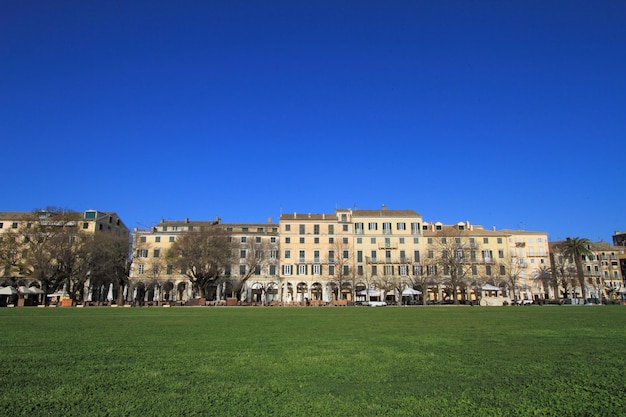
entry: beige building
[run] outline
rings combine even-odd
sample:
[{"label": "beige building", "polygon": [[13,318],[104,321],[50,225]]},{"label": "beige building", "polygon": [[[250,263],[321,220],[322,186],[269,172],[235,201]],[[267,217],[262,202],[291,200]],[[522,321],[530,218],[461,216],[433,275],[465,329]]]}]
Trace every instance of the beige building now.
[{"label": "beige building", "polygon": [[626,292],[620,266],[620,257],[623,257],[626,251],[626,247],[615,246],[603,241],[597,242],[592,242],[589,248],[593,253],[589,256],[583,256],[582,263],[586,289],[582,289],[577,278],[576,266],[572,259],[564,255],[560,247],[563,241],[550,242],[551,252],[551,267],[560,283],[559,288],[559,297],[579,299],[586,293],[589,297],[597,300],[604,299],[613,301],[625,298]]},{"label": "beige building", "polygon": [[[53,235],[58,230],[63,230],[71,241],[81,233],[91,235],[103,233],[112,233],[118,236],[129,237],[129,229],[115,212],[107,212],[96,210],[88,210],[81,212],[64,211],[51,209],[44,209],[31,212],[0,212],[0,234],[2,249],[2,260],[3,264],[0,270],[0,286],[15,288],[20,292],[20,298],[24,294],[38,295],[38,301],[42,303],[41,297],[47,295],[40,292],[43,287],[41,279],[33,275],[33,266],[28,264],[29,252],[33,250],[33,239],[39,239]],[[76,277],[76,281],[85,281],[84,295],[86,298],[90,283],[89,271],[83,271],[84,277]],[[59,295],[64,293],[59,287]],[[10,235],[18,239],[9,239]],[[55,263],[54,258],[49,261]]]},{"label": "beige building", "polygon": [[214,221],[164,220],[147,230],[135,229],[133,233],[133,255],[130,276],[130,286],[126,300],[146,304],[170,302],[177,303],[185,303],[198,296],[184,271],[175,269],[166,259],[167,252],[175,241],[184,233],[196,231],[208,227],[219,227],[228,234],[228,240],[232,247],[232,264],[222,272],[222,276],[205,296],[210,301],[221,300],[235,296],[246,302],[272,302],[278,292],[278,225],[272,224],[270,219],[267,224],[223,224],[219,218]]}]

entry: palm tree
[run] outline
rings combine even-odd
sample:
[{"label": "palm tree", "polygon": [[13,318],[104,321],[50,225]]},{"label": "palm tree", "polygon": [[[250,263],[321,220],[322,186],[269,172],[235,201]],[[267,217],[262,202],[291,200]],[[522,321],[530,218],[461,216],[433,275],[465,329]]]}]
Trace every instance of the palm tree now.
[{"label": "palm tree", "polygon": [[583,298],[587,298],[584,274],[582,260],[584,256],[589,256],[593,255],[593,251],[590,249],[592,244],[590,240],[586,238],[581,238],[577,237],[571,238],[568,237],[563,244],[564,252],[565,255],[573,259],[576,267],[577,276],[581,289]]}]

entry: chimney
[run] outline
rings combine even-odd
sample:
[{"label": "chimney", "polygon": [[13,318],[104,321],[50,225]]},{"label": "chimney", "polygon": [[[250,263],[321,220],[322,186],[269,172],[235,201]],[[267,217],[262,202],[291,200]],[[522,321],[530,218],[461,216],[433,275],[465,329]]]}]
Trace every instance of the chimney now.
[{"label": "chimney", "polygon": [[267,222],[269,224],[273,223],[272,222],[272,218],[270,217],[268,217]]},{"label": "chimney", "polygon": [[297,214],[298,213],[294,212],[294,216],[293,216],[295,220],[297,218]]},{"label": "chimney", "polygon": [[385,204],[382,205],[382,209],[383,211],[387,210],[387,208]]}]

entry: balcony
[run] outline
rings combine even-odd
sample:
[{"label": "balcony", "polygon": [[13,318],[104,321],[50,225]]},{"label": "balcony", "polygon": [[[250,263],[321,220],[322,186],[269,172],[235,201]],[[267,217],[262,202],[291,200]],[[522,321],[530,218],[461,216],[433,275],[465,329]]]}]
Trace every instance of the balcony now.
[{"label": "balcony", "polygon": [[414,263],[412,259],[408,257],[367,257],[366,255],[365,259],[367,264],[409,264]]}]

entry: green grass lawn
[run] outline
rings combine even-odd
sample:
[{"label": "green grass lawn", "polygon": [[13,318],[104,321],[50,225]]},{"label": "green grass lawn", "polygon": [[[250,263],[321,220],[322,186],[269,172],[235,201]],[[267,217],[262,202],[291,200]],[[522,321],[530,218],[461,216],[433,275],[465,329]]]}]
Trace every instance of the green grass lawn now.
[{"label": "green grass lawn", "polygon": [[55,309],[19,308],[0,310],[2,368],[0,372],[0,415],[103,416],[203,415],[332,416],[626,416],[626,307],[532,306],[518,307],[253,308],[226,307],[196,308],[59,308]]}]

